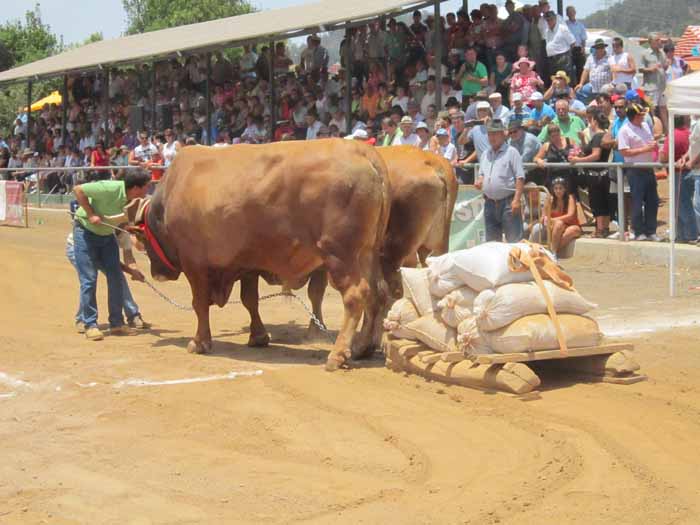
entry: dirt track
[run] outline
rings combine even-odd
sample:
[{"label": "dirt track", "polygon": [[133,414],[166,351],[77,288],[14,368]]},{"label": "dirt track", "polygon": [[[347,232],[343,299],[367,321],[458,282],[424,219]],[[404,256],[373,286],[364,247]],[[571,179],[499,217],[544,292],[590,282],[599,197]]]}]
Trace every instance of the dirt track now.
[{"label": "dirt track", "polygon": [[[700,513],[700,388],[700,329],[691,327],[699,300],[689,294],[672,303],[665,299],[665,270],[652,268],[615,268],[582,259],[568,265],[580,290],[602,306],[597,314],[606,330],[631,335],[648,326],[679,325],[673,332],[649,331],[636,340],[638,359],[651,380],[635,385],[582,384],[569,377],[547,378],[540,395],[524,398],[438,385],[388,372],[378,358],[359,369],[331,374],[321,370],[329,344],[304,342],[306,318],[300,307],[278,299],[263,304],[261,312],[276,342],[268,349],[245,348],[247,316],[241,305],[214,311],[212,322],[216,352],[210,356],[187,355],[185,346],[194,328],[194,314],[177,311],[141,285],[131,287],[145,317],[155,323],[154,331],[92,343],[73,333],[72,318],[77,302],[77,280],[63,253],[67,222],[63,215],[44,213],[42,226],[33,214],[31,230],[0,228],[1,295],[0,366],[0,524],[134,523],[417,523],[524,524],[537,523],[698,524]],[[262,374],[201,383],[137,387],[116,383],[131,379],[162,381],[260,370]],[[336,292],[329,291],[326,307],[328,325],[337,328],[341,309]],[[190,301],[185,281],[163,285],[162,289],[182,303]],[[102,277],[100,307],[107,314]]]}]

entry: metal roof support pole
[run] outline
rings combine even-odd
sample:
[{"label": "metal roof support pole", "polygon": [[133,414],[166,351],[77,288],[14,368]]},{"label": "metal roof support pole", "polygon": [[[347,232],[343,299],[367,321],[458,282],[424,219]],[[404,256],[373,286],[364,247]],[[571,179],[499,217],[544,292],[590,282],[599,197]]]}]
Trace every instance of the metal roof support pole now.
[{"label": "metal roof support pole", "polygon": [[68,105],[69,101],[68,90],[68,76],[64,74],[63,78],[62,101],[62,144],[65,146],[67,143],[67,127]]},{"label": "metal roof support pole", "polygon": [[29,147],[30,143],[30,138],[32,130],[32,118],[31,114],[32,96],[33,82],[29,79],[27,86],[27,120],[26,125],[27,131],[26,142],[27,142],[26,146]]},{"label": "metal roof support pole", "polygon": [[563,17],[564,15],[563,0],[557,0],[557,13],[561,16]]},{"label": "metal roof support pole", "polygon": [[205,83],[206,121],[206,125],[207,145],[211,146],[212,142],[211,137],[212,128],[211,117],[212,117],[211,110],[211,83],[212,69],[211,52],[209,52],[206,59],[207,61],[206,68],[207,74]]},{"label": "metal roof support pole", "polygon": [[156,72],[156,63],[154,60],[151,65],[151,126],[151,135],[153,136],[156,132],[157,119],[156,110],[156,99],[157,101],[156,86],[157,79]]},{"label": "metal roof support pole", "polygon": [[270,142],[274,142],[277,120],[277,108],[276,85],[274,71],[274,54],[275,44],[274,40],[269,42],[268,60],[270,91]]},{"label": "metal roof support pole", "polygon": [[462,3],[462,9],[465,13],[469,14],[469,4],[468,0],[463,0]]},{"label": "metal roof support pole", "polygon": [[110,136],[109,121],[110,99],[109,101],[110,78],[110,71],[109,67],[106,67],[103,72],[103,102],[104,124],[104,134],[105,150],[109,149]]},{"label": "metal roof support pole", "polygon": [[344,49],[345,75],[346,86],[345,87],[345,100],[344,100],[346,124],[346,134],[350,134],[352,130],[352,117],[351,113],[352,103],[351,95],[352,89],[352,46],[351,29],[346,27],[345,34],[345,45]]},{"label": "metal roof support pole", "polygon": [[443,39],[440,9],[440,0],[435,0],[434,7],[434,27],[435,29],[433,33],[434,39],[433,45],[434,53],[433,65],[435,73],[435,83],[436,87],[435,98],[435,104],[438,112],[442,110],[442,67],[443,45]]}]

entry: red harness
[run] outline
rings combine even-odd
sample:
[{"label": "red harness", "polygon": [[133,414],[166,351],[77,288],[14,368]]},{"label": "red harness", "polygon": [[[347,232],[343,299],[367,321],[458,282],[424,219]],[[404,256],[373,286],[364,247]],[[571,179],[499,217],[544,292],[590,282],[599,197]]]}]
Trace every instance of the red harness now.
[{"label": "red harness", "polygon": [[174,265],[170,262],[158,241],[147,223],[147,216],[150,205],[150,202],[146,202],[143,213],[144,221],[139,226],[153,250],[163,264],[173,272],[178,272]]}]

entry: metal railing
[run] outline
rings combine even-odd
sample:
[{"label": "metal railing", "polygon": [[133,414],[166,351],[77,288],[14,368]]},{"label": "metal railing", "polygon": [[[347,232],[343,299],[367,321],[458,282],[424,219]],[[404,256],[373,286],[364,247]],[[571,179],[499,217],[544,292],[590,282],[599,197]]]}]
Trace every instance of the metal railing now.
[{"label": "metal railing", "polygon": [[[523,163],[523,167],[527,169],[535,168],[561,170],[566,169],[614,169],[616,173],[618,214],[618,224],[619,240],[623,242],[627,241],[625,233],[625,223],[624,184],[624,168],[646,168],[657,169],[666,167],[666,164],[656,162],[642,163],[597,162],[592,163],[545,163],[542,167],[536,163]],[[461,168],[474,170],[474,180],[476,181],[478,177],[479,163],[460,164]],[[669,217],[669,221],[674,220]]]}]

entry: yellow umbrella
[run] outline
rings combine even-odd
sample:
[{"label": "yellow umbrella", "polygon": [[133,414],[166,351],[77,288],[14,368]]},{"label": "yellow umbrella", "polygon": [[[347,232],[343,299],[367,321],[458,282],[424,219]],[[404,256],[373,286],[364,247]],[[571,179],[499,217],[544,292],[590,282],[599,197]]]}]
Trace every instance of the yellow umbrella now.
[{"label": "yellow umbrella", "polygon": [[[49,95],[33,103],[31,107],[32,112],[38,111],[43,109],[44,105],[49,104],[61,105],[62,101],[62,97],[59,91],[54,91]],[[26,112],[26,107],[22,110]]]}]

